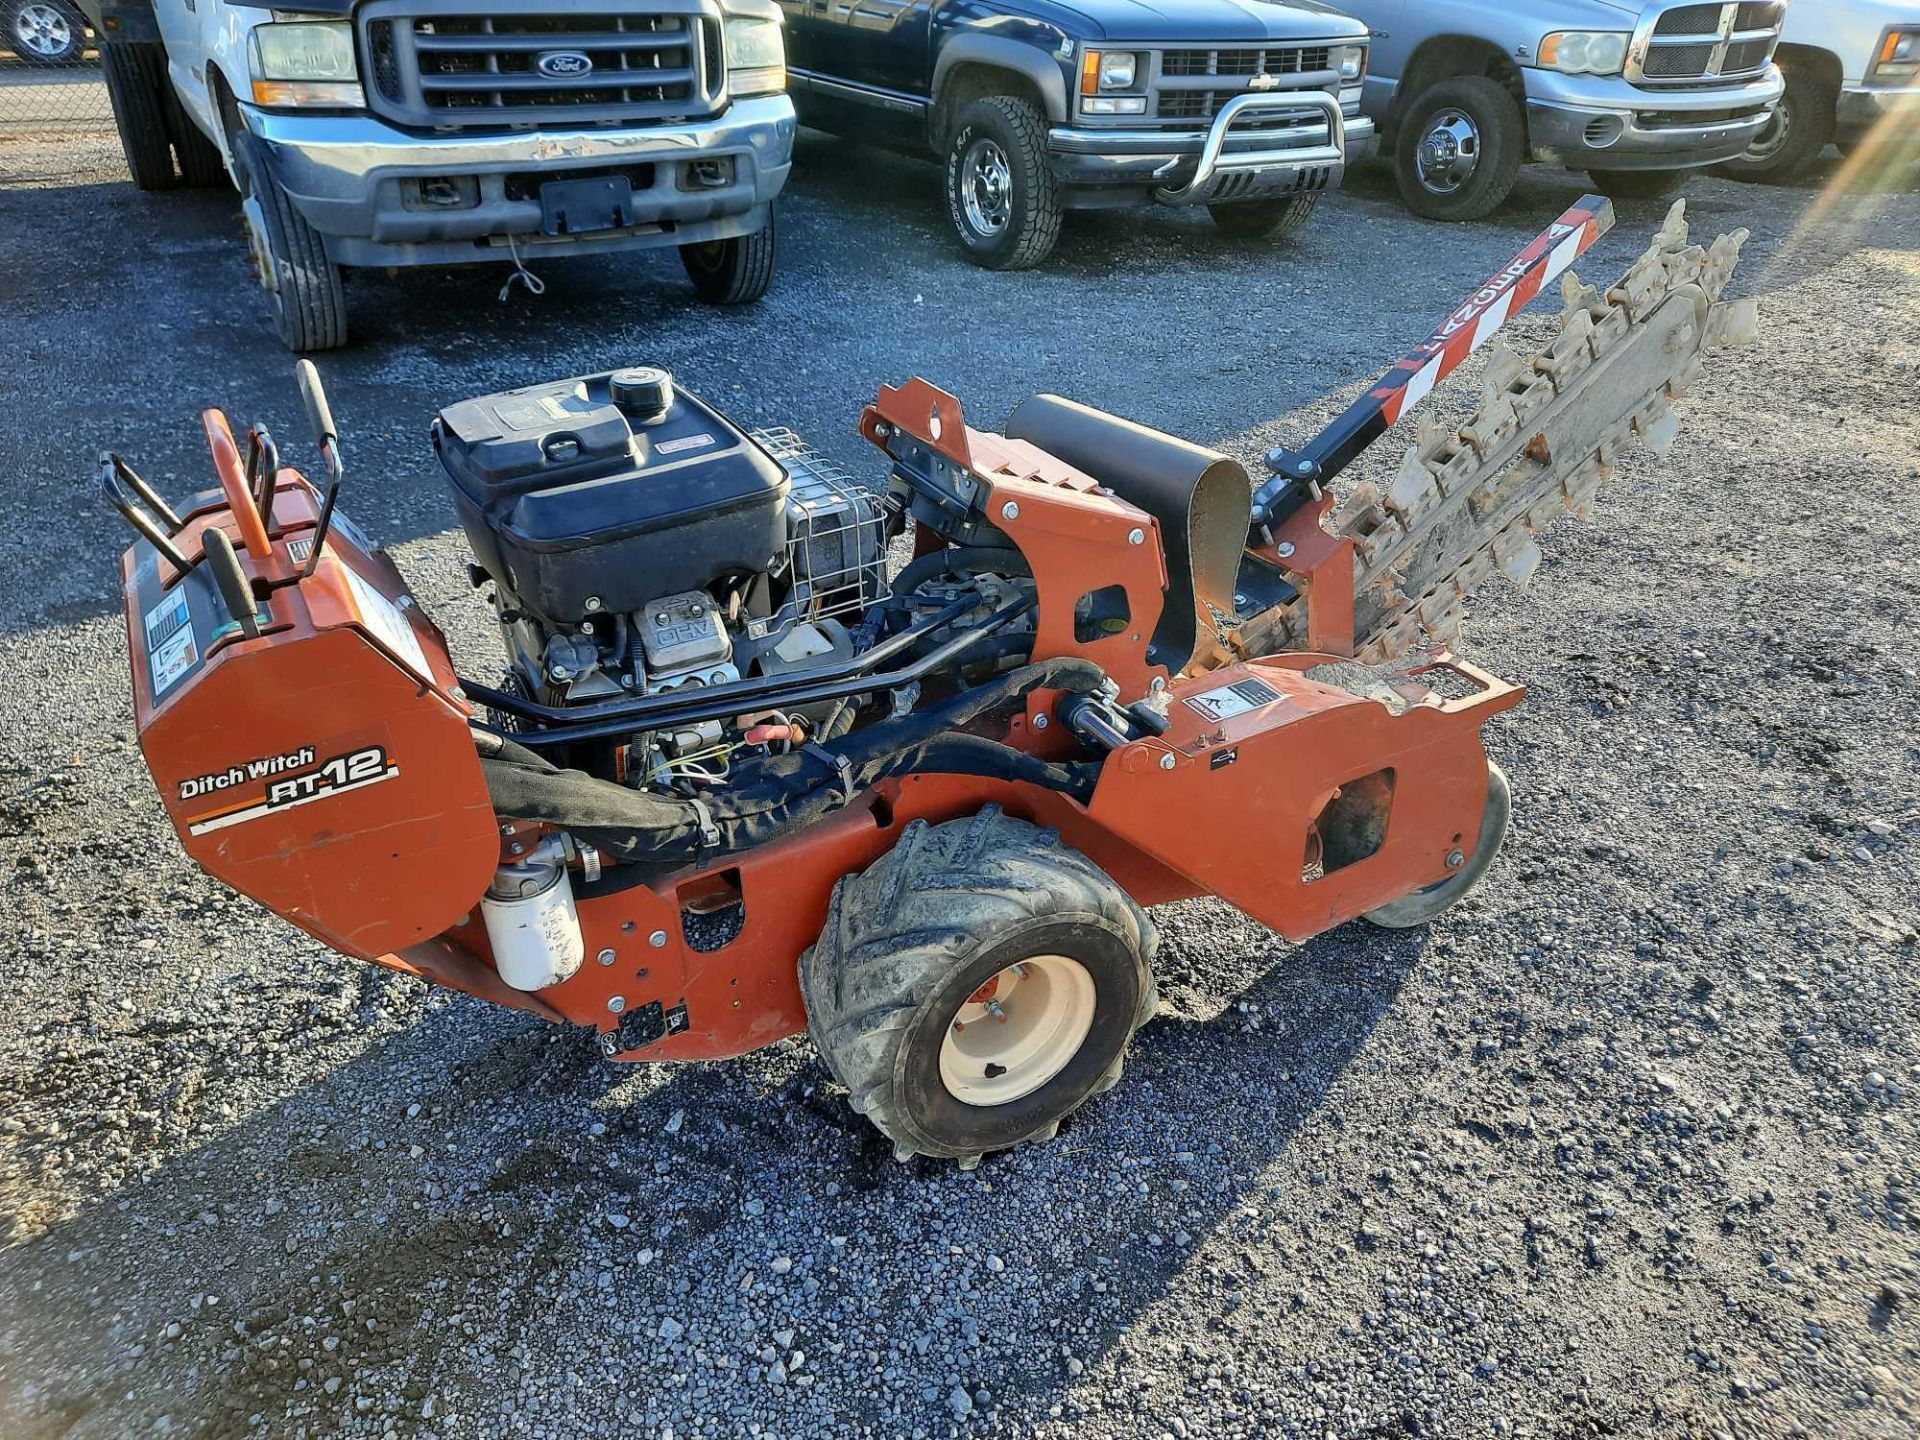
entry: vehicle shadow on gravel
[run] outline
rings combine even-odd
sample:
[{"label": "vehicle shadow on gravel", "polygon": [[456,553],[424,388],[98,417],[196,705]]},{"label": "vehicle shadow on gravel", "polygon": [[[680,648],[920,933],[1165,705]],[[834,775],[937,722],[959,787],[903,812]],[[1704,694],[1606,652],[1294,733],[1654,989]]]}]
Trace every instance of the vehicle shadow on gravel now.
[{"label": "vehicle shadow on gravel", "polygon": [[[856,1418],[901,1431],[951,1422],[959,1388],[979,1423],[1017,1431],[1076,1407],[1074,1380],[1126,1335],[1159,1330],[1154,1310],[1175,1279],[1201,1269],[1224,1294],[1214,1343],[1231,1343],[1240,1284],[1294,1262],[1284,1240],[1314,1218],[1265,1212],[1293,1137],[1390,1007],[1425,937],[1344,934],[1249,954],[1231,911],[1192,901],[1163,924],[1166,1007],[1139,1036],[1123,1084],[1070,1121],[1054,1144],[990,1157],[971,1175],[937,1162],[893,1163],[888,1145],[833,1092],[809,1045],[795,1040],[735,1063],[627,1069],[603,1063],[586,1036],[371,976],[355,1003],[413,1017],[301,1088],[4,1254],[0,1293],[15,1333],[0,1363],[0,1414],[17,1440],[146,1432],[161,1416],[195,1434],[330,1432],[376,1417],[410,1435],[512,1415],[518,1390],[603,1365],[615,1381],[614,1416],[649,1428],[723,1414],[807,1435]],[[187,1041],[189,1055],[238,1042],[217,1028]],[[317,1043],[351,1044],[350,1025]]]}]

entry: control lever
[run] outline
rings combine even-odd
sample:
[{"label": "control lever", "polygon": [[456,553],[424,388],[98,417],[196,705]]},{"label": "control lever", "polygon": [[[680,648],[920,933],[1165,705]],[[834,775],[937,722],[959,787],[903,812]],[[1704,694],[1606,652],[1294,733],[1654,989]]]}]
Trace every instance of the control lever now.
[{"label": "control lever", "polygon": [[337,431],[318,371],[311,361],[303,358],[296,364],[296,378],[314,437],[327,467],[328,482],[314,535],[312,548],[301,576],[303,580],[314,573],[329,531],[344,468]]},{"label": "control lever", "polygon": [[216,526],[210,526],[202,533],[203,551],[227,610],[244,635],[249,638],[257,637],[261,632],[258,615],[249,583],[231,541],[224,531]]},{"label": "control lever", "polygon": [[257,423],[248,430],[245,462],[246,476],[255,505],[270,533],[273,527],[272,510],[275,496],[279,461],[278,449],[267,426]]},{"label": "control lever", "polygon": [[99,480],[102,491],[110,505],[182,575],[190,571],[194,565],[170,538],[182,528],[183,521],[147,483],[115,452],[102,451],[99,460]]}]

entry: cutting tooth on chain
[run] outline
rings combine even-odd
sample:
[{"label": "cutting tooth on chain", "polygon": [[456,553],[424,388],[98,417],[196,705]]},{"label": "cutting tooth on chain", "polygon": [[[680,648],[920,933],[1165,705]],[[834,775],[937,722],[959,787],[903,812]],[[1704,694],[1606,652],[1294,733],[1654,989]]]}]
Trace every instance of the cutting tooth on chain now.
[{"label": "cutting tooth on chain", "polygon": [[1562,274],[1561,285],[1562,304],[1561,323],[1565,324],[1573,312],[1580,311],[1587,313],[1590,319],[1602,318],[1605,307],[1598,290],[1583,283],[1575,271],[1570,269]]},{"label": "cutting tooth on chain", "polygon": [[[1535,536],[1563,511],[1588,519],[1620,449],[1638,439],[1663,454],[1678,428],[1671,404],[1698,378],[1705,351],[1752,342],[1757,328],[1755,300],[1720,301],[1747,233],[1738,229],[1703,247],[1689,243],[1683,203],[1676,203],[1645,253],[1604,293],[1568,272],[1561,280],[1562,307],[1552,339],[1530,359],[1495,340],[1482,375],[1480,404],[1457,431],[1423,418],[1387,490],[1357,484],[1333,514],[1332,533],[1355,541],[1356,655],[1379,664],[1458,632],[1467,603],[1496,570],[1518,584],[1530,579],[1543,558]],[[1235,639],[1242,654],[1304,641],[1307,629],[1304,598],[1249,618]]]}]

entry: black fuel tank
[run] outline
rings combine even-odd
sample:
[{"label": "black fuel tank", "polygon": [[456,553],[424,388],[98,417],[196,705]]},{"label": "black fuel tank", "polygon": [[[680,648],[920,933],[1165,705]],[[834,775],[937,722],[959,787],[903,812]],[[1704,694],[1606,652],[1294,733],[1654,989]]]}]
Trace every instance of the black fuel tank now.
[{"label": "black fuel tank", "polygon": [[785,543],[788,478],[783,468],[717,410],[675,385],[663,370],[639,367],[519,388],[450,405],[432,423],[433,443],[453,486],[463,528],[479,563],[520,607],[552,623],[578,623],[594,613],[635,611],[654,598],[708,586],[726,574],[764,571]]}]

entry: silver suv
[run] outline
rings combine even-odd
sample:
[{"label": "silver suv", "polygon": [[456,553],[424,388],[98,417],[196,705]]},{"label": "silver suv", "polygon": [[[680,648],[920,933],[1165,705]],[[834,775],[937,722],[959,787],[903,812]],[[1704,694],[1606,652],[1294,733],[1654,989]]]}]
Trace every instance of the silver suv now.
[{"label": "silver suv", "polygon": [[1616,197],[1647,198],[1668,191],[1683,172],[1740,156],[1764,126],[1784,87],[1772,57],[1787,6],[1780,0],[1625,5],[1603,0],[1540,0],[1499,8],[1457,0],[1343,0],[1343,7],[1369,24],[1375,39],[1362,109],[1377,120],[1405,202],[1416,214],[1463,221],[1486,215],[1506,199],[1519,166],[1530,159],[1588,171],[1599,190]]}]

